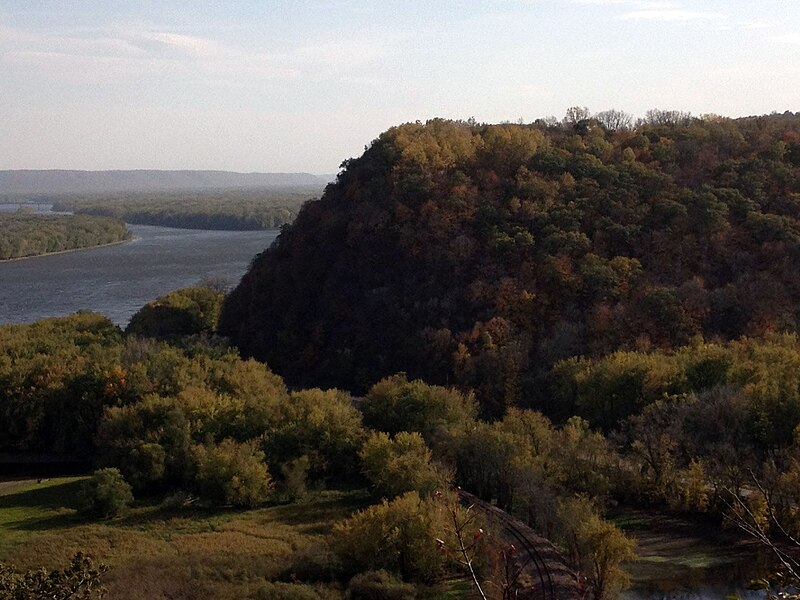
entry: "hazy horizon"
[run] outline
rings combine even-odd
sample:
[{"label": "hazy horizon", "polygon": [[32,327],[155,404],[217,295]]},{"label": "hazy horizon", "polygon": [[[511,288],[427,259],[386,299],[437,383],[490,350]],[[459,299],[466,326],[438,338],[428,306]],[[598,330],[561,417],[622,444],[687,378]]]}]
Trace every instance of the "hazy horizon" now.
[{"label": "hazy horizon", "polygon": [[3,81],[0,127],[0,169],[155,170],[218,170],[238,172],[335,173],[343,159],[361,154],[365,145],[393,124],[439,117],[495,122],[563,116],[569,106],[582,105],[594,111],[616,108],[640,116],[653,107],[736,117],[800,109],[800,2],[765,0],[756,4],[739,0],[491,0],[436,3],[418,1],[373,3],[348,1],[197,3],[186,0],[113,4],[95,1],[61,3],[9,0],[0,7],[0,77]]},{"label": "hazy horizon", "polygon": [[134,172],[149,171],[170,173],[175,172],[207,172],[211,173],[215,172],[242,175],[283,175],[302,174],[313,175],[317,177],[326,177],[334,173],[313,173],[309,171],[242,171],[227,169],[202,169],[168,168],[164,169],[136,168],[129,169],[125,168],[93,169],[73,169],[56,167],[39,169],[21,168],[0,169],[0,172],[19,171],[56,171],[79,172],[98,173],[121,172]]}]

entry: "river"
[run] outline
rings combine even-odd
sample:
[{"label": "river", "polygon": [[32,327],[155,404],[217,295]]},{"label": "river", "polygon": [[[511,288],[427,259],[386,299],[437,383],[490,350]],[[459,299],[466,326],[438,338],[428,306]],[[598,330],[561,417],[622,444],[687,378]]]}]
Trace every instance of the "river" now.
[{"label": "river", "polygon": [[256,231],[223,231],[191,230],[139,225],[127,225],[136,239],[117,245],[13,261],[0,261],[0,323],[24,323],[47,317],[68,315],[79,310],[90,310],[107,315],[116,325],[125,326],[133,314],[146,303],[172,290],[197,284],[204,279],[221,280],[230,285],[236,285],[254,256],[268,247],[278,235],[278,230]]}]

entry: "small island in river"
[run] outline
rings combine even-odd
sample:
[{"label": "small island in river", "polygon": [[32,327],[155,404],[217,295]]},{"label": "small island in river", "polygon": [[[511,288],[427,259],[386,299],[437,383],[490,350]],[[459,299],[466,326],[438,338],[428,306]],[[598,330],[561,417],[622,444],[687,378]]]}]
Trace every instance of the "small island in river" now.
[{"label": "small island in river", "polygon": [[132,234],[123,221],[114,218],[84,215],[38,215],[22,212],[6,214],[0,213],[0,260],[18,259],[113,244],[132,239]]}]

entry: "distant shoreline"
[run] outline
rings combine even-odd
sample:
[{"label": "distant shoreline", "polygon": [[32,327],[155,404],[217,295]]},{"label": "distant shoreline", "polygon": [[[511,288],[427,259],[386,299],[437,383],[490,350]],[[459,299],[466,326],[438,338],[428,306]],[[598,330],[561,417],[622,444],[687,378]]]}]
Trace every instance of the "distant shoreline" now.
[{"label": "distant shoreline", "polygon": [[49,252],[45,253],[27,256],[4,259],[0,259],[0,263],[19,261],[52,256],[76,252],[113,246],[135,241],[137,238],[134,236],[129,239],[103,244],[82,247],[53,252]]}]

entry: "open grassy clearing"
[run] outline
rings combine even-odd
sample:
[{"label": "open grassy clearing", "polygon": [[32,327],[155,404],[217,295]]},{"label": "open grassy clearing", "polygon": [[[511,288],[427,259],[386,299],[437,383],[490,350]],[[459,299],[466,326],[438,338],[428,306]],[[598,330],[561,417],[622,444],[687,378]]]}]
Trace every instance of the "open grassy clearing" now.
[{"label": "open grassy clearing", "polygon": [[66,524],[77,521],[75,510],[76,495],[83,477],[65,477],[56,479],[36,480],[21,480],[0,482],[0,556],[0,560],[5,560],[16,545],[30,536],[35,532],[47,529],[50,524],[60,523],[62,527]]},{"label": "open grassy clearing", "polygon": [[[129,599],[256,598],[341,598],[341,585],[333,580],[333,562],[325,540],[332,524],[370,501],[363,492],[326,491],[313,494],[307,502],[248,511],[188,509],[165,509],[155,505],[138,505],[126,517],[106,522],[88,522],[75,514],[76,496],[82,478],[73,477],[21,482],[15,485],[6,482],[0,490],[0,560],[12,562],[20,568],[63,566],[76,551],[83,551],[112,567],[104,579],[111,598]],[[304,581],[313,581],[309,587],[297,584]]]}]

